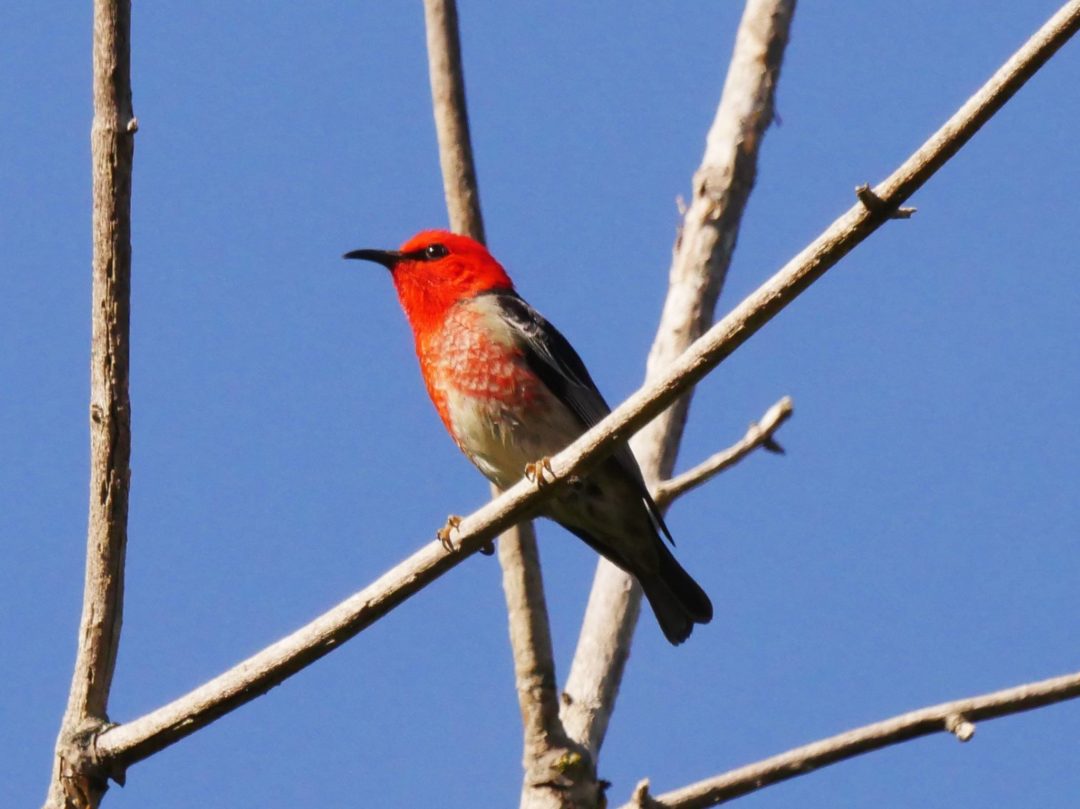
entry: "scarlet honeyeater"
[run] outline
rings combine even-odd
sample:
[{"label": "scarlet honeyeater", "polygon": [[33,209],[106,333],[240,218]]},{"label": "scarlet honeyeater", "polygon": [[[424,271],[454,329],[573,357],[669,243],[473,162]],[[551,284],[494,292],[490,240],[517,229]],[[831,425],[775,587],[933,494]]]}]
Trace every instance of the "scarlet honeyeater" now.
[{"label": "scarlet honeyeater", "polygon": [[[527,467],[557,453],[611,412],[570,342],[517,294],[509,276],[483,245],[467,237],[441,231],[425,231],[408,240],[399,250],[355,250],[344,257],[373,261],[388,268],[414,336],[424,382],[439,415],[454,441],[485,476],[502,488],[519,481]],[[713,615],[708,596],[677,562],[661,538],[672,539],[628,445],[624,443],[584,477],[568,480],[542,507],[542,515],[550,517],[639,581],[668,640],[675,645],[688,638],[695,623],[707,623]]]}]

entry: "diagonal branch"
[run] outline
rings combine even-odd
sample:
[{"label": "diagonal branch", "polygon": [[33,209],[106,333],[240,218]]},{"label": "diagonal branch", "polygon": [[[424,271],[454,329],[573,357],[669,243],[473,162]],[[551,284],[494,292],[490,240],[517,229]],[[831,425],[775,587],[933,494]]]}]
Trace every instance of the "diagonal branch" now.
[{"label": "diagonal branch", "polygon": [[551,459],[551,485],[540,489],[523,479],[463,520],[457,535],[460,551],[448,554],[436,540],[428,544],[372,584],[302,628],[184,696],[129,723],[108,728],[95,738],[95,755],[118,771],[169,745],[263,693],[350,638],[473,553],[500,532],[522,518],[557,489],[557,483],[582,472],[672,404],[888,219],[888,211],[899,206],[937,171],[1080,27],[1080,0],[1072,0],[1033,37],[935,134],[874,190],[885,206],[873,213],[860,202],[833,222],[823,233],[697,341],[651,383],[636,391],[605,419]]},{"label": "diagonal branch", "polygon": [[[500,538],[499,549],[519,705],[523,721],[525,778],[521,804],[539,809],[564,796],[571,787],[583,792],[581,803],[595,803],[595,773],[582,754],[580,746],[571,744],[560,721],[555,666],[538,549],[533,523],[524,521],[507,529]],[[455,0],[424,0],[431,91],[444,188],[451,229],[484,242],[484,230],[476,171],[470,141],[464,79]],[[575,755],[582,766],[575,771],[588,776],[582,779],[567,778],[565,772],[557,772],[553,765]],[[559,784],[559,796],[551,791],[551,784]],[[492,485],[492,495],[497,498],[501,489]]]},{"label": "diagonal branch", "polygon": [[660,506],[666,507],[674,500],[691,490],[706,483],[718,474],[736,464],[761,446],[772,452],[784,452],[774,440],[774,433],[793,415],[793,404],[791,398],[786,396],[766,411],[760,422],[753,422],[742,439],[726,449],[715,454],[693,468],[673,478],[657,484],[653,490],[653,497]]},{"label": "diagonal branch", "polygon": [[974,733],[974,722],[1013,714],[1080,697],[1080,672],[920,709],[828,738],[653,798],[638,796],[635,803],[626,804],[623,809],[659,808],[672,809],[704,809],[856,756],[933,733],[951,732],[961,741],[968,741]]},{"label": "diagonal branch", "polygon": [[[773,99],[796,0],[747,0],[716,116],[708,135],[703,160],[693,179],[694,193],[673,251],[669,289],[647,366],[646,381],[655,380],[709,327],[733,252],[742,215],[755,180],[758,152],[766,130],[773,118]],[[569,733],[596,755],[602,743],[624,670],[640,606],[641,589],[633,579],[605,560],[600,560],[567,685],[563,719]],[[652,482],[668,478],[673,470],[690,402],[689,394],[681,398],[636,436],[632,446],[647,479]]]},{"label": "diagonal branch", "polygon": [[130,0],[96,0],[94,7],[93,77],[94,118],[91,131],[93,190],[92,329],[90,428],[90,489],[84,599],[70,696],[57,743],[53,774],[46,802],[46,807],[96,807],[108,783],[103,773],[88,765],[83,749],[89,734],[107,722],[107,707],[121,631],[130,470],[129,321],[131,252],[130,233],[131,179],[136,122],[132,112],[130,74]]}]

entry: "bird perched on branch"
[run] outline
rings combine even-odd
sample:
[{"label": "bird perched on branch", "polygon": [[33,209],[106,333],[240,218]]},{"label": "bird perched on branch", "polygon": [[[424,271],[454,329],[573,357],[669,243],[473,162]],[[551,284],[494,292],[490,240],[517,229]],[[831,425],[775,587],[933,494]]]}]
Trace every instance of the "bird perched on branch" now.
[{"label": "bird perched on branch", "polygon": [[[561,334],[517,294],[507,273],[480,242],[444,231],[424,231],[410,239],[398,250],[355,249],[344,257],[376,262],[389,269],[401,304],[413,332],[423,378],[435,408],[454,441],[487,478],[504,489],[513,485],[528,471],[542,484],[546,459],[560,451],[611,412],[576,352]],[[713,610],[707,594],[680,566],[662,540],[672,539],[629,446],[624,443],[583,477],[570,479],[542,505],[540,510],[639,581],[666,638],[674,645],[686,640],[695,623],[708,623]]]}]

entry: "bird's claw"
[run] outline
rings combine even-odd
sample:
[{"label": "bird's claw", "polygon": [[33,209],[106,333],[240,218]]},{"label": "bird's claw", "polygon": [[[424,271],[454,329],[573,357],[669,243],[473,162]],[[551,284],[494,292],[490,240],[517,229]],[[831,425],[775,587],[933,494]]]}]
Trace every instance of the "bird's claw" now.
[{"label": "bird's claw", "polygon": [[447,518],[446,524],[436,532],[436,537],[447,552],[453,552],[458,549],[451,538],[451,533],[459,529],[462,519],[460,516],[451,514]]},{"label": "bird's claw", "polygon": [[539,461],[527,464],[525,468],[525,476],[527,480],[536,484],[537,488],[542,488],[550,483],[554,475],[549,457],[543,457]]}]

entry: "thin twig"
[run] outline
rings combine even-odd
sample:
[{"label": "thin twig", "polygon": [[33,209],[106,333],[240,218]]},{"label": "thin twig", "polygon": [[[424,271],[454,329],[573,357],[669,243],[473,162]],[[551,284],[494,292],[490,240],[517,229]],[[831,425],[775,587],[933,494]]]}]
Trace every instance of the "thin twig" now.
[{"label": "thin twig", "polygon": [[430,81],[445,196],[452,230],[467,235],[481,242],[485,241],[478,186],[469,130],[456,5],[455,0],[424,0],[424,6]]},{"label": "thin twig", "polygon": [[[708,133],[704,158],[693,179],[693,196],[674,246],[669,286],[658,330],[648,359],[646,382],[655,380],[708,328],[731,260],[742,215],[755,180],[758,154],[766,129],[773,120],[773,101],[796,0],[748,0],[738,29],[734,49],[715,119]],[[563,720],[568,732],[595,754],[600,749],[622,677],[640,607],[641,589],[632,578],[605,560],[600,560],[567,684]],[[653,483],[668,478],[672,474],[690,403],[689,392],[633,438],[632,446],[647,480]]]},{"label": "thin twig", "polygon": [[135,124],[131,102],[130,67],[130,0],[96,0],[94,7],[93,74],[94,117],[91,131],[93,192],[92,325],[90,420],[90,488],[84,597],[76,658],[67,708],[62,722],[46,807],[96,807],[108,784],[104,773],[92,766],[85,754],[86,739],[107,721],[107,708],[121,631],[130,467],[130,402],[129,398],[130,200]]},{"label": "thin twig", "polygon": [[[582,749],[567,738],[560,720],[554,660],[536,536],[532,522],[524,521],[506,530],[499,539],[499,559],[502,569],[517,693],[523,722],[525,775],[522,794],[522,807],[541,809],[556,799],[550,789],[557,784],[562,798],[574,784],[566,771],[554,772],[551,765],[575,754],[583,765],[573,772],[586,775],[582,802],[595,803],[595,771]],[[476,171],[472,152],[455,0],[424,0],[431,89],[446,203],[452,229],[484,242],[484,229]],[[493,498],[502,492],[492,485]]]},{"label": "thin twig", "polygon": [[716,475],[736,464],[761,446],[771,452],[784,452],[774,440],[774,433],[793,415],[793,404],[791,398],[785,396],[766,411],[759,422],[752,423],[742,439],[728,448],[715,454],[693,468],[673,478],[658,484],[653,489],[653,497],[659,505],[666,506],[682,495],[712,479]]},{"label": "thin twig", "polygon": [[[461,521],[456,538],[460,550],[448,554],[437,540],[429,543],[372,584],[297,631],[180,698],[129,723],[108,728],[95,739],[99,758],[121,768],[169,745],[263,693],[357,633],[473,553],[556,491],[557,483],[582,472],[668,407],[887,220],[872,216],[860,203],[833,222],[820,236],[697,341],[653,382],[637,391],[597,425],[551,459],[550,486],[539,488],[524,479]],[[951,119],[875,190],[884,199],[898,205],[925,182],[1080,28],[1080,0],[1072,0],[1004,65]]]},{"label": "thin twig", "polygon": [[[1080,697],[1080,672],[928,707],[842,733],[700,782],[650,799],[644,806],[671,809],[703,809],[859,755],[933,733],[951,732],[961,741],[968,741],[974,732],[974,722],[1008,715]],[[643,804],[631,801],[621,809],[635,809]]]}]

